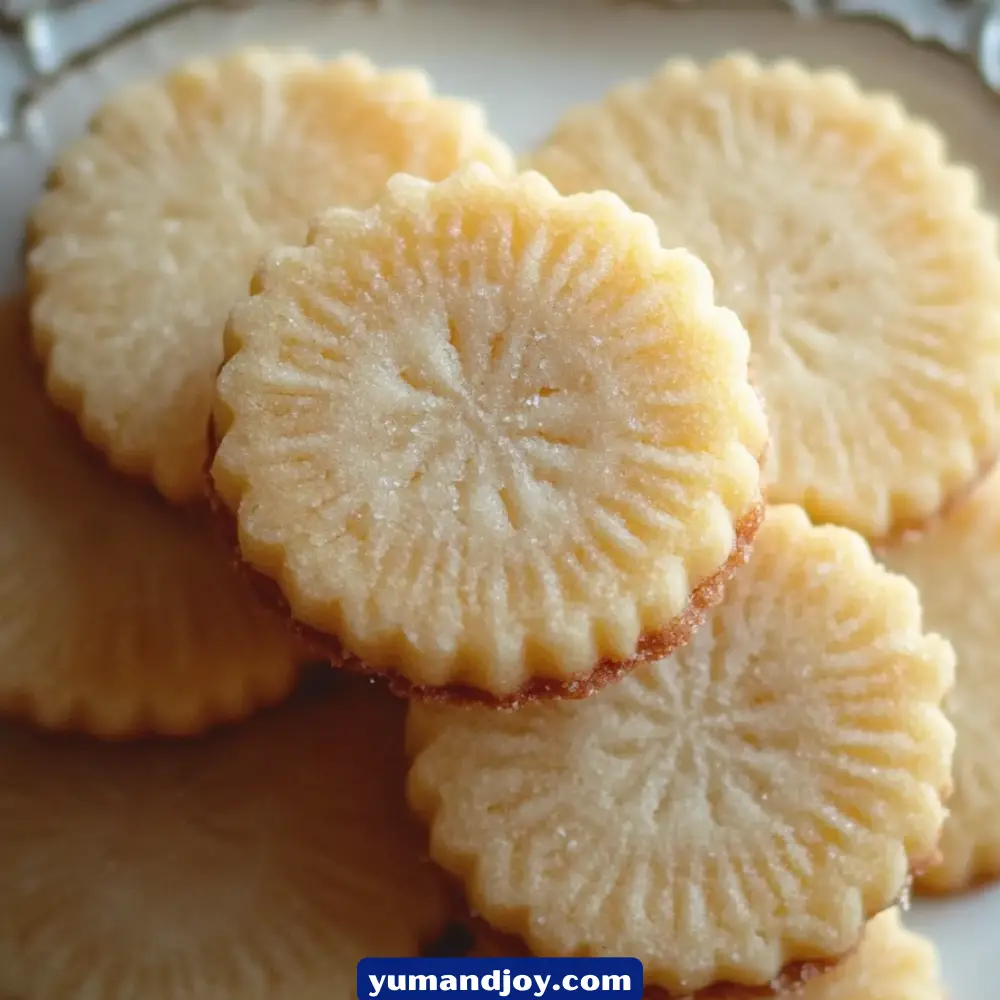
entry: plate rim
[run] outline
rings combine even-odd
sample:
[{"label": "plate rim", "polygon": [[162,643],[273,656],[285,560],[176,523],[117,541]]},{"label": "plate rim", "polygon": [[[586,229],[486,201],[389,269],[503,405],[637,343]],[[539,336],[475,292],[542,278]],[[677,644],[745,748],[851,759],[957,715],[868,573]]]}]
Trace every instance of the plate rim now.
[{"label": "plate rim", "polygon": [[[25,120],[35,106],[67,77],[164,24],[198,10],[234,14],[281,0],[112,0],[100,8],[89,0],[37,0],[25,5],[0,2],[0,62],[14,78],[0,83],[0,147],[25,140]],[[1000,99],[1000,0],[968,0],[962,5],[950,0],[543,0],[547,5],[580,6],[620,9],[642,7],[677,13],[688,11],[788,12],[792,17],[858,21],[886,26],[915,46],[932,49],[962,64]],[[65,53],[47,51],[62,21],[66,33],[82,12],[91,17],[103,16],[108,23],[93,42],[67,47]],[[378,10],[430,4],[434,0],[308,0],[317,7],[353,6]],[[458,0],[465,3],[486,2],[509,5],[539,0]]]}]

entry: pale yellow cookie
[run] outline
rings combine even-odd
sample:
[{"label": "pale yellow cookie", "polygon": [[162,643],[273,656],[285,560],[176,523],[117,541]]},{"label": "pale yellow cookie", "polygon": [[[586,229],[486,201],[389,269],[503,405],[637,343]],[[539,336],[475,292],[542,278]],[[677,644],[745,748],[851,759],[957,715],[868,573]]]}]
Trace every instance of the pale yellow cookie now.
[{"label": "pale yellow cookie", "polygon": [[753,376],[765,399],[773,437],[766,474],[770,501],[802,503],[815,520],[844,524],[878,540],[902,526],[924,521],[974,478],[1000,447],[1000,264],[996,222],[982,212],[975,175],[948,162],[941,135],[909,117],[895,98],[866,94],[842,71],[813,72],[788,61],[764,67],[748,56],[731,56],[700,67],[684,60],[669,63],[651,79],[612,91],[602,105],[573,111],[527,163],[547,175],[563,193],[608,188],[656,221],[664,246],[685,246],[706,262],[717,283],[720,302],[736,311],[751,335]]},{"label": "pale yellow cookie", "polygon": [[218,60],[193,61],[166,78],[134,86],[113,97],[96,115],[88,132],[59,158],[49,189],[34,211],[29,262],[36,345],[47,361],[49,392],[57,403],[73,412],[88,438],[122,471],[149,479],[171,500],[188,500],[201,493],[214,379],[222,359],[222,331],[228,310],[244,293],[261,253],[305,237],[310,216],[335,204],[368,205],[397,170],[439,180],[466,161],[480,159],[503,171],[511,168],[510,152],[486,131],[482,112],[474,104],[434,96],[428,77],[417,71],[378,72],[367,60],[352,55],[326,64],[305,53],[248,49]]},{"label": "pale yellow cookie", "polygon": [[283,620],[259,606],[246,582],[239,578],[230,553],[207,520],[168,507],[158,496],[118,480],[84,445],[73,426],[45,398],[41,373],[30,355],[26,302],[15,298],[0,307],[0,712],[24,715],[44,727],[77,728],[104,736],[134,735],[139,732],[189,733],[219,721],[237,718],[286,694],[295,682],[301,653]]},{"label": "pale yellow cookie", "polygon": [[635,664],[683,642],[753,538],[760,517],[759,460],[767,442],[761,405],[747,378],[747,335],[733,314],[714,305],[709,274],[688,252],[661,250],[653,225],[610,194],[562,198],[537,174],[507,180],[476,164],[437,185],[398,175],[371,211],[332,210],[314,226],[306,246],[275,252],[256,275],[253,298],[233,311],[218,391],[214,488],[238,523],[242,556],[253,569],[278,584],[293,616],[330,644],[423,694],[511,701],[539,695],[584,695]]},{"label": "pale yellow cookie", "polygon": [[812,965],[848,954],[858,943],[866,921],[899,899],[911,869],[933,855],[944,816],[940,793],[948,784],[954,733],[938,705],[952,680],[953,651],[945,639],[923,632],[917,591],[908,581],[881,568],[860,536],[844,528],[812,527],[800,508],[770,507],[747,567],[729,582],[724,600],[688,645],[583,701],[540,702],[510,713],[413,703],[410,712],[410,804],[430,824],[432,856],[465,882],[471,906],[500,931],[521,936],[536,955],[633,955],[643,961],[647,985],[682,994],[721,984],[755,987],[793,978]]},{"label": "pale yellow cookie", "polygon": [[942,862],[924,875],[917,887],[938,892],[960,891],[986,879],[1000,877],[1000,472],[994,472],[969,499],[919,536],[909,538],[881,553],[892,570],[907,574],[919,588],[928,624],[951,639],[957,654],[957,683],[944,704],[957,732],[953,793],[947,803],[949,811],[940,846]]},{"label": "pale yellow cookie", "polygon": [[356,963],[365,956],[416,956],[445,926],[453,903],[443,875],[425,859],[424,835],[406,813],[402,748],[403,704],[386,692],[363,683],[322,702],[297,701],[243,724],[194,740],[106,745],[69,737],[44,737],[12,729],[0,730],[0,947],[9,941],[14,961],[0,967],[0,989],[24,1000],[326,1000],[355,996]]}]

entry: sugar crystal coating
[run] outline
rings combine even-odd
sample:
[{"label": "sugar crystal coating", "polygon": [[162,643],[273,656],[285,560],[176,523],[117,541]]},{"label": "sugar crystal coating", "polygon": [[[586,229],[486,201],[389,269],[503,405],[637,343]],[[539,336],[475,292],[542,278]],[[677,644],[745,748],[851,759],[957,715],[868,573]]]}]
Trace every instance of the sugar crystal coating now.
[{"label": "sugar crystal coating", "polygon": [[565,193],[607,188],[656,221],[664,246],[685,246],[705,261],[717,283],[719,302],[737,312],[751,336],[753,377],[765,400],[773,438],[766,471],[769,501],[801,503],[815,520],[845,524],[876,540],[931,516],[1000,450],[1000,261],[996,221],[984,214],[973,172],[948,162],[942,137],[928,125],[912,120],[895,98],[866,94],[841,71],[812,72],[788,60],[765,66],[748,56],[734,55],[700,66],[684,60],[670,62],[649,80],[615,89],[601,105],[572,111],[528,162]]},{"label": "sugar crystal coating", "polygon": [[214,379],[222,359],[222,332],[228,310],[245,291],[261,253],[304,237],[312,215],[333,205],[367,206],[397,170],[439,180],[467,161],[481,159],[499,171],[511,168],[510,152],[486,131],[482,111],[472,103],[434,96],[427,76],[417,71],[379,72],[368,60],[352,55],[327,63],[301,52],[250,48],[216,60],[196,60],[163,79],[139,84],[114,95],[95,117],[88,132],[61,155],[50,186],[33,213],[29,264],[36,345],[46,360],[51,397],[75,415],[87,437],[122,471],[151,480],[166,497],[183,502],[201,495]]},{"label": "sugar crystal coating", "polygon": [[796,963],[839,958],[855,948],[867,919],[893,904],[903,891],[910,870],[933,855],[944,816],[941,794],[948,784],[954,734],[939,705],[952,680],[953,651],[945,640],[922,630],[918,594],[909,582],[880,568],[862,539],[848,529],[812,527],[799,507],[770,508],[748,566],[729,583],[725,599],[687,645],[665,660],[645,665],[585,701],[539,703],[512,713],[411,704],[409,741],[413,760],[408,787],[411,805],[430,824],[432,857],[465,881],[471,906],[497,929],[521,936],[536,955],[625,954],[642,959],[647,983],[681,995],[718,983],[764,986]]},{"label": "sugar crystal coating", "polygon": [[259,270],[252,298],[232,313],[218,392],[214,487],[238,523],[242,555],[253,569],[278,583],[294,617],[377,669],[395,670],[416,685],[464,684],[502,697],[540,676],[573,683],[604,661],[627,661],[647,636],[665,635],[690,606],[694,589],[726,569],[759,511],[759,458],[766,444],[765,417],[747,376],[747,336],[732,314],[713,305],[710,280],[702,264],[685,252],[661,250],[651,223],[608,194],[563,199],[537,174],[505,180],[476,165],[435,186],[404,175],[393,179],[380,203],[368,212],[333,210],[316,223],[306,247],[278,251]]}]

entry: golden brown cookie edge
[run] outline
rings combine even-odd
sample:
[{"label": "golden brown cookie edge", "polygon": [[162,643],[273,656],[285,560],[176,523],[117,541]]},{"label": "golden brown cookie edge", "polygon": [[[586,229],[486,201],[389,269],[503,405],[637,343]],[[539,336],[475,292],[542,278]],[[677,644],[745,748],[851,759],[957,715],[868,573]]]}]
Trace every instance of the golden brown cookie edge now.
[{"label": "golden brown cookie edge", "polygon": [[348,670],[385,681],[393,693],[402,698],[456,706],[480,706],[509,711],[531,701],[554,699],[569,700],[584,699],[611,683],[619,680],[644,663],[664,657],[689,641],[695,630],[705,621],[708,611],[722,601],[727,581],[749,558],[753,542],[765,516],[766,504],[759,498],[736,522],[733,548],[724,564],[694,588],[686,608],[663,629],[641,636],[635,656],[623,661],[603,660],[590,672],[563,679],[536,678],[510,694],[498,695],[467,685],[428,686],[415,684],[395,671],[374,669],[359,658],[345,652],[338,639],[297,621],[279,585],[274,580],[252,567],[242,557],[238,540],[237,518],[214,489],[209,460],[205,475],[205,491],[215,520],[232,549],[237,567],[245,576],[263,603],[287,620],[318,659],[325,659],[335,668]]}]

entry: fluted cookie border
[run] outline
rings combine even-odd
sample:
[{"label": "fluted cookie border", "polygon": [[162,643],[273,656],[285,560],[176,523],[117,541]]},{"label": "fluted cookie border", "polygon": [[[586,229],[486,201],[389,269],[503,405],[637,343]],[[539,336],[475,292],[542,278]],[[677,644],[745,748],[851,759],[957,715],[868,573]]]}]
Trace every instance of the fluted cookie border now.
[{"label": "fluted cookie border", "polygon": [[478,705],[500,710],[513,710],[528,702],[548,699],[582,700],[623,677],[644,663],[662,658],[686,643],[697,628],[704,623],[709,611],[722,601],[727,581],[750,559],[754,539],[764,520],[767,506],[762,496],[734,524],[734,543],[729,556],[720,568],[693,588],[687,607],[664,628],[640,637],[636,654],[625,661],[602,660],[591,671],[565,679],[535,678],[510,694],[498,695],[467,685],[424,686],[415,684],[396,671],[374,669],[359,658],[345,651],[338,640],[297,620],[277,582],[254,568],[242,558],[238,538],[238,518],[216,493],[210,470],[217,443],[212,434],[209,443],[210,458],[203,477],[205,495],[214,520],[232,552],[235,565],[266,606],[284,619],[301,638],[313,657],[329,661],[331,667],[385,681],[392,692],[400,698],[452,705]]}]

